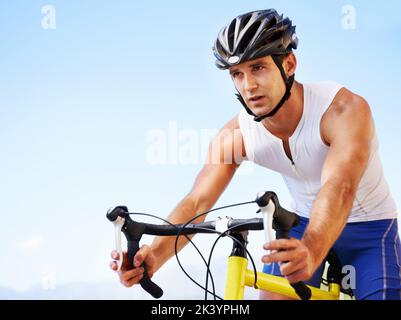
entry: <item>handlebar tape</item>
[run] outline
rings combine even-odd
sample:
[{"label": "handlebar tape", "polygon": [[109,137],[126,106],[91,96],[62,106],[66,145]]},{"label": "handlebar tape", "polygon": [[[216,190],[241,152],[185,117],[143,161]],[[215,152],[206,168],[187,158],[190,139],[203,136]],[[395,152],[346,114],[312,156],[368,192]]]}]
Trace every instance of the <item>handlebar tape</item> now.
[{"label": "handlebar tape", "polygon": [[309,300],[311,297],[311,291],[309,287],[308,288],[304,282],[298,282],[296,283],[292,283],[291,285],[294,289],[298,296],[303,300]]}]

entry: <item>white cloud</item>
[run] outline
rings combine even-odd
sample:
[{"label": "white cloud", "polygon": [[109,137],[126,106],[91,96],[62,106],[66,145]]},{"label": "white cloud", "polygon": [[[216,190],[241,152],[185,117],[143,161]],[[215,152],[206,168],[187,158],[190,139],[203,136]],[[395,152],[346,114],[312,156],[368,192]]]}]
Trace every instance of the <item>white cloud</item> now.
[{"label": "white cloud", "polygon": [[39,235],[35,235],[28,239],[21,241],[19,245],[24,250],[31,251],[35,251],[39,249],[39,248],[43,246],[45,240],[43,236]]}]

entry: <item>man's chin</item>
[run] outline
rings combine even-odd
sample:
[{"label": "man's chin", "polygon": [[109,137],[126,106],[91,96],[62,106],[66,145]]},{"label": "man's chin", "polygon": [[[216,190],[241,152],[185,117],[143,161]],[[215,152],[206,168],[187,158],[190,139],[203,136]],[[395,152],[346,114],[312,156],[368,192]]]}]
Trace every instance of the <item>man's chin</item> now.
[{"label": "man's chin", "polygon": [[263,116],[270,113],[272,110],[272,108],[268,108],[264,107],[262,108],[256,108],[256,109],[254,108],[253,110],[251,109],[255,116],[258,117]]}]

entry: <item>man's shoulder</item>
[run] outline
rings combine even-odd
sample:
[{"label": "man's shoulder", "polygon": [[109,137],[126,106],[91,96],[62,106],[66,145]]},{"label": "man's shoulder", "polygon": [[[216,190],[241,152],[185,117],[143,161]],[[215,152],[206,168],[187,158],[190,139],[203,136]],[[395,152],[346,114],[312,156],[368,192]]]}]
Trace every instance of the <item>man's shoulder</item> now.
[{"label": "man's shoulder", "polygon": [[214,140],[216,141],[220,141],[220,143],[222,138],[224,140],[224,144],[233,145],[240,141],[243,139],[239,123],[238,114],[231,119],[223,125],[216,136]]},{"label": "man's shoulder", "polygon": [[369,112],[370,114],[370,108],[368,102],[361,96],[351,91],[345,87],[342,87],[338,92],[334,98],[331,104],[327,110],[327,113],[332,116],[340,116],[344,114],[352,114],[356,116],[360,113],[364,113]]},{"label": "man's shoulder", "polygon": [[[351,128],[369,127],[372,122],[372,116],[369,104],[367,102],[363,97],[350,91],[347,88],[343,87],[337,94],[322,118],[321,125],[321,130],[322,136],[327,145],[330,140],[329,136],[335,136],[338,132],[338,130],[354,130]],[[371,136],[374,134],[374,128],[371,132]]]},{"label": "man's shoulder", "polygon": [[241,131],[239,125],[238,114],[231,119],[221,128],[216,136],[212,139],[211,144],[211,151],[215,153],[214,156],[217,154],[221,164],[226,164],[227,156],[232,156],[230,161],[234,159],[234,164],[239,165],[246,157],[246,152]]},{"label": "man's shoulder", "polygon": [[223,125],[223,127],[221,127],[220,132],[232,132],[240,129],[239,120],[239,113],[237,114]]}]

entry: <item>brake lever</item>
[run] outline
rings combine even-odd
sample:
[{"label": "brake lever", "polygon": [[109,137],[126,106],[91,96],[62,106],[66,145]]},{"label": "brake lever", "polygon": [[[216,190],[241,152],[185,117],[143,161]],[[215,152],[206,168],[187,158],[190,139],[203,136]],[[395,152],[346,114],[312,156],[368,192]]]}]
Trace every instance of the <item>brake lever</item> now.
[{"label": "brake lever", "polygon": [[122,228],[125,222],[125,219],[120,217],[119,217],[114,221],[113,221],[115,232],[115,249],[118,253],[119,254],[119,258],[117,261],[117,267],[118,265],[117,271],[120,271],[121,269],[122,264],[123,260],[122,245],[122,237],[121,239]]},{"label": "brake lever", "polygon": [[[263,220],[265,239],[267,243],[272,241],[276,239],[276,235],[273,229],[273,223],[275,208],[273,201],[269,201],[267,205],[264,206],[260,205],[260,212],[261,212],[263,216]],[[262,195],[263,197],[262,193],[258,193],[258,197],[259,199]],[[267,253],[269,254],[273,251],[267,249]]]},{"label": "brake lever", "polygon": [[121,216],[121,212],[128,212],[128,211],[127,207],[121,207],[121,211],[117,213],[116,213],[114,209],[110,208],[107,213],[107,218],[112,222],[114,226],[115,238],[115,249],[118,253],[120,258],[116,261],[118,266],[117,271],[120,271],[121,269],[122,264],[123,260],[122,245],[122,239],[121,237],[122,229],[126,221],[126,219],[125,218]]}]

